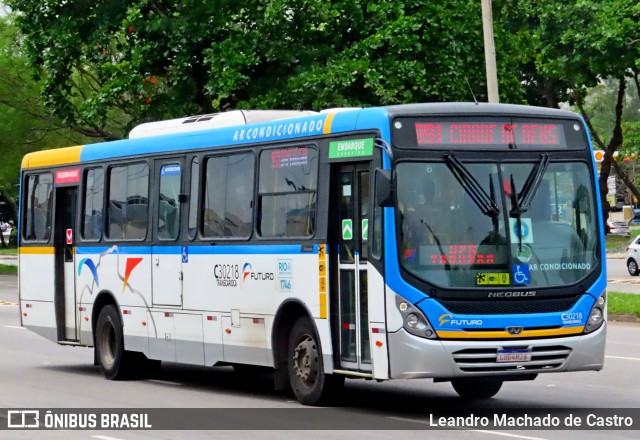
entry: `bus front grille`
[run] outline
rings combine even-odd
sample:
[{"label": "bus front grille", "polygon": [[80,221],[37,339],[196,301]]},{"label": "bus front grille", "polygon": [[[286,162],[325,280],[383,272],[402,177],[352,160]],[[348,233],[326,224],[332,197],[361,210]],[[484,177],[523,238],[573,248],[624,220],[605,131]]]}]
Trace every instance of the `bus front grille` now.
[{"label": "bus front grille", "polygon": [[548,371],[558,369],[566,362],[572,350],[570,347],[558,345],[559,346],[533,347],[531,361],[501,362],[497,362],[497,356],[498,352],[502,347],[474,349],[466,349],[455,352],[452,355],[455,362],[459,369],[468,373],[492,373],[501,372]]},{"label": "bus front grille", "polygon": [[567,311],[571,309],[577,302],[580,298],[580,294],[566,298],[559,298],[527,300],[518,299],[516,300],[486,300],[480,301],[435,299],[451,313],[455,314],[474,315],[494,315],[548,313]]}]

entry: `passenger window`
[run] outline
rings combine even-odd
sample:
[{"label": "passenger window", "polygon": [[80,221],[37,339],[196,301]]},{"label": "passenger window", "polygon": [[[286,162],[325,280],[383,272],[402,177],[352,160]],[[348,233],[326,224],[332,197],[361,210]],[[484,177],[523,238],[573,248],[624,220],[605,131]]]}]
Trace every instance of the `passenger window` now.
[{"label": "passenger window", "polygon": [[209,237],[242,238],[250,237],[252,229],[254,174],[254,156],[250,153],[244,153],[225,156],[209,158],[206,163],[205,190],[203,221],[203,235]]},{"label": "passenger window", "polygon": [[259,193],[260,213],[258,228],[259,234],[264,237],[307,237],[313,235],[315,226],[315,216],[318,154],[316,148],[306,147],[296,147],[263,151],[260,156]]},{"label": "passenger window", "polygon": [[161,166],[160,175],[160,182],[158,202],[157,223],[158,238],[162,240],[174,240],[178,237],[180,220],[180,206],[178,198],[180,193],[181,183],[181,168],[179,164],[170,164]]},{"label": "passenger window", "polygon": [[102,168],[88,169],[85,175],[83,215],[82,230],[82,237],[89,240],[96,239],[100,239],[102,234],[103,220],[104,181],[104,171]]},{"label": "passenger window", "polygon": [[48,173],[29,175],[26,183],[27,187],[25,193],[27,194],[23,233],[23,237],[25,241],[48,241],[51,235],[52,215],[52,191],[53,183],[52,174]]},{"label": "passenger window", "polygon": [[192,240],[195,238],[197,230],[199,206],[200,171],[200,161],[198,157],[194,157],[191,165],[189,207],[188,230],[188,237]]},{"label": "passenger window", "polygon": [[148,165],[145,163],[114,167],[109,170],[109,204],[107,213],[108,235],[109,239],[135,240],[145,239],[148,221],[148,198],[149,170]]}]

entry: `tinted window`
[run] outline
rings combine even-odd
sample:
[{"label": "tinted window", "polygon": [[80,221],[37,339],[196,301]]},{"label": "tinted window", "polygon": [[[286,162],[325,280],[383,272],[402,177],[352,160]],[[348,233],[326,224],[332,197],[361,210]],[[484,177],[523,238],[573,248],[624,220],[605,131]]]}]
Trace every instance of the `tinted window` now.
[{"label": "tinted window", "polygon": [[188,228],[188,235],[191,240],[196,236],[197,227],[199,200],[200,174],[200,162],[199,158],[195,157],[192,162],[191,168],[190,185],[189,211]]},{"label": "tinted window", "polygon": [[51,173],[29,175],[27,182],[25,191],[26,197],[26,206],[23,233],[23,238],[27,241],[48,241],[51,233],[52,215],[52,186],[53,182]]},{"label": "tinted window", "polygon": [[180,205],[178,199],[180,193],[181,183],[181,168],[179,164],[169,164],[161,166],[160,175],[160,184],[158,202],[157,223],[158,239],[172,240],[177,238],[179,233],[180,215]]},{"label": "tinted window", "polygon": [[208,158],[206,163],[205,192],[203,219],[203,235],[210,237],[233,237],[246,238],[251,235],[252,225],[254,174],[254,156],[250,153]]},{"label": "tinted window", "polygon": [[149,172],[148,165],[146,163],[115,167],[109,169],[109,190],[108,223],[108,237],[112,239],[142,239],[146,236],[148,213],[148,192]]},{"label": "tinted window", "polygon": [[82,235],[84,239],[99,239],[102,233],[103,217],[104,183],[104,171],[100,168],[88,170],[85,175],[83,216],[82,231]]},{"label": "tinted window", "polygon": [[317,178],[317,150],[307,147],[297,147],[263,151],[260,156],[259,196],[260,202],[260,218],[258,227],[260,235],[267,237],[282,237],[289,236],[296,237],[313,235],[314,227]]}]

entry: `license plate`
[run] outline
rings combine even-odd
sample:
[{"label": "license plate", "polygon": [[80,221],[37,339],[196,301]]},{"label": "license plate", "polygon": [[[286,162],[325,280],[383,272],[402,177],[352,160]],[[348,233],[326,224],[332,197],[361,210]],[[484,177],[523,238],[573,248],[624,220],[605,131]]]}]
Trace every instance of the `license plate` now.
[{"label": "license plate", "polygon": [[498,350],[496,362],[500,363],[513,362],[526,362],[531,361],[532,355],[531,350],[527,349],[523,349],[511,350],[506,349],[502,350]]}]

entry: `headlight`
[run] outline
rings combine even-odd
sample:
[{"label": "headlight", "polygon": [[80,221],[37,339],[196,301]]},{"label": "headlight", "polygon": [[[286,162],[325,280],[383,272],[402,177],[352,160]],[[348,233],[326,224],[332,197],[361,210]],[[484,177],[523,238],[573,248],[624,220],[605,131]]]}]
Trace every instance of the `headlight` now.
[{"label": "headlight", "polygon": [[590,333],[596,330],[601,327],[604,322],[605,311],[606,307],[606,291],[604,291],[596,301],[590,312],[588,320],[584,330],[584,334]]},{"label": "headlight", "polygon": [[400,296],[396,295],[396,305],[403,318],[403,328],[409,333],[416,336],[431,339],[436,339],[436,334],[429,322],[421,310],[416,307]]}]

